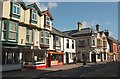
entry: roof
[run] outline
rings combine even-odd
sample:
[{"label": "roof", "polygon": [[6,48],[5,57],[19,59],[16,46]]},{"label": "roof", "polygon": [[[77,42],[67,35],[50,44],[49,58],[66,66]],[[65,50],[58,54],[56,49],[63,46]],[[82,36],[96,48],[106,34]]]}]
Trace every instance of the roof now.
[{"label": "roof", "polygon": [[52,21],[53,19],[53,18],[49,10],[44,10],[46,11],[42,11],[43,16],[44,14],[48,14],[48,15]]},{"label": "roof", "polygon": [[81,31],[75,30],[66,31],[62,32],[65,33],[71,36],[81,35],[85,34],[96,33],[96,31],[94,29],[90,28],[84,28],[80,30]]},{"label": "roof", "polygon": [[57,35],[68,38],[73,39],[74,39],[74,38],[65,33],[63,33],[57,29],[53,27],[52,26],[52,30],[51,33]]},{"label": "roof", "polygon": [[107,37],[107,38],[115,43],[119,44],[117,43],[120,43],[114,38],[110,36]]},{"label": "roof", "polygon": [[64,37],[63,33],[55,28],[53,26],[52,29],[51,33],[57,35]]},{"label": "roof", "polygon": [[40,15],[42,15],[42,14],[39,8],[36,3],[34,3],[27,5],[28,10],[29,9],[32,9],[33,7],[37,10]]},{"label": "roof", "polygon": [[63,33],[64,37],[74,39],[74,38],[65,33]]}]

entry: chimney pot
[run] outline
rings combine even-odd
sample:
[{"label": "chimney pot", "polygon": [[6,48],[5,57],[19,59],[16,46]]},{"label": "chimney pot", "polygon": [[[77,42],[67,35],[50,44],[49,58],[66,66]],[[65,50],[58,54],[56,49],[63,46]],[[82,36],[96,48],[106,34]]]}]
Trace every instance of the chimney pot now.
[{"label": "chimney pot", "polygon": [[99,32],[99,24],[97,24],[96,27],[96,31]]}]

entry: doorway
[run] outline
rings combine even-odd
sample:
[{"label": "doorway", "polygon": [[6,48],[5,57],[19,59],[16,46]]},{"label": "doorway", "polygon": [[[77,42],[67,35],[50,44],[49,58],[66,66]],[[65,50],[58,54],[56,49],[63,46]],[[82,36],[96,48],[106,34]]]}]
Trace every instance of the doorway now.
[{"label": "doorway", "polygon": [[69,55],[67,51],[66,53],[66,64],[70,63],[69,62]]},{"label": "doorway", "polygon": [[94,53],[92,54],[91,55],[91,62],[96,62],[96,54]]}]

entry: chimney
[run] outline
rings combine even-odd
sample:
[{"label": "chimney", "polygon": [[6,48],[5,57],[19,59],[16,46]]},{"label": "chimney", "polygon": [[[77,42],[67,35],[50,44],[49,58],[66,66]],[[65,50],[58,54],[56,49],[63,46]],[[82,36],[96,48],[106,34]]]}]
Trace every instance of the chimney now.
[{"label": "chimney", "polygon": [[96,31],[99,32],[99,24],[97,24],[96,27]]},{"label": "chimney", "polygon": [[76,23],[78,24],[78,31],[80,31],[81,30],[83,26],[81,22]]},{"label": "chimney", "polygon": [[106,31],[104,32],[106,36],[109,36],[109,31],[108,30],[104,30]]}]

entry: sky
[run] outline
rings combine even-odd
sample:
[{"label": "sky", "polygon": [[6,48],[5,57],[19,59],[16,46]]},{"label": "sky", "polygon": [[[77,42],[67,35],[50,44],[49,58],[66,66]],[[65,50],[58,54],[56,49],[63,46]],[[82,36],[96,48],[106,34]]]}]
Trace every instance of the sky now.
[{"label": "sky", "polygon": [[53,27],[54,27],[61,31],[64,31],[77,29],[77,22],[79,22],[83,23],[84,27],[83,25],[84,28],[89,27],[94,28],[95,30],[95,25],[98,24],[100,25],[100,30],[109,30],[110,34],[110,36],[114,37],[114,38],[118,39],[118,2],[115,2],[111,0],[111,2],[95,2],[93,1],[95,0],[91,0],[94,2],[87,2],[86,0],[85,0],[86,2],[37,2],[37,5],[40,6],[40,10],[46,10],[49,5],[49,7],[50,11],[54,19],[53,22]]}]

